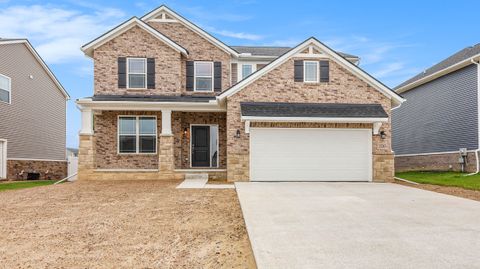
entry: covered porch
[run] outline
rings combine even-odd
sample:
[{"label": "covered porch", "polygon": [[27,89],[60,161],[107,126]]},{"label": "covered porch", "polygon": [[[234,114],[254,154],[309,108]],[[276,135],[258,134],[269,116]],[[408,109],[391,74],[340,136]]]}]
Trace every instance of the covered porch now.
[{"label": "covered porch", "polygon": [[183,96],[153,97],[96,96],[91,98],[77,100],[77,103],[82,113],[82,128],[80,132],[79,163],[79,179],[183,179],[186,174],[208,174],[210,180],[226,181],[226,115],[225,108],[218,105],[214,97],[191,97]]}]

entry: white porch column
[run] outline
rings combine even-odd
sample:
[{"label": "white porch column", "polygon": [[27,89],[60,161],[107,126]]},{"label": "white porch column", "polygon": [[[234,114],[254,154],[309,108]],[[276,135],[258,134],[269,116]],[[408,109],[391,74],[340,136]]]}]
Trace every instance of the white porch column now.
[{"label": "white porch column", "polygon": [[171,125],[172,127],[171,116],[171,110],[161,110],[162,114],[162,126],[161,135],[165,136],[168,135],[172,135],[172,130]]},{"label": "white porch column", "polygon": [[80,135],[93,135],[93,111],[91,108],[79,107],[81,111],[81,115],[82,121],[81,120],[82,125],[81,126]]}]

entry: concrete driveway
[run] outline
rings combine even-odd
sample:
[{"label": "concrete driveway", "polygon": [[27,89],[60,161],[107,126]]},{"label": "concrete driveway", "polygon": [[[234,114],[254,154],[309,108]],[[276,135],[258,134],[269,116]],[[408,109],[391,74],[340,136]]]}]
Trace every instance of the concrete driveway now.
[{"label": "concrete driveway", "polygon": [[236,183],[237,191],[257,264],[259,268],[480,268],[480,202],[417,189],[394,184],[356,183],[249,183]]}]

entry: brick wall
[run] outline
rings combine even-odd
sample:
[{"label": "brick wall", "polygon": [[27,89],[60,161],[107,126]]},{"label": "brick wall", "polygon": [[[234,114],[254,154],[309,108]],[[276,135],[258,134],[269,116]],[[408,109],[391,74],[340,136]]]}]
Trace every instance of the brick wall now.
[{"label": "brick wall", "polygon": [[185,61],[203,60],[206,61],[218,61],[222,62],[222,90],[227,89],[231,84],[230,78],[231,60],[231,56],[227,53],[202,37],[189,29],[180,23],[169,23],[149,22],[149,24],[160,32],[185,48],[189,54],[188,59],[182,58],[181,69],[181,85],[182,93],[187,94],[202,94],[213,95],[216,93],[201,93],[185,92],[185,85],[186,81],[185,76],[185,70],[186,66]]},{"label": "brick wall", "polygon": [[[16,180],[27,179],[27,173],[40,173],[40,179],[43,180],[47,179],[58,180],[65,178],[67,175],[67,161],[49,161],[27,160],[7,160],[7,179],[12,180]],[[24,172],[22,176],[19,175],[23,170]]]},{"label": "brick wall", "polygon": [[[144,111],[140,112],[124,111],[105,111],[99,115],[95,115],[94,123],[95,139],[95,168],[100,169],[158,169],[158,155],[160,143],[159,137],[161,132],[161,112],[152,112]],[[157,154],[117,154],[117,124],[119,115],[140,115],[145,116],[152,115],[157,117]]]},{"label": "brick wall", "polygon": [[[226,153],[226,113],[220,112],[217,113],[213,112],[205,112],[201,113],[193,112],[173,112],[173,122],[172,131],[174,135],[175,143],[174,141],[175,157],[175,167],[177,168],[185,169],[190,168],[190,134],[191,136],[190,124],[217,124],[219,128],[219,169],[225,169],[227,160]],[[187,135],[184,135],[184,130],[187,129]]]},{"label": "brick wall", "polygon": [[[180,95],[181,91],[183,76],[181,76],[182,60],[181,54],[144,30],[136,26],[126,32],[102,45],[94,51],[94,93],[97,95],[105,95],[109,94],[118,95],[129,94],[152,95]],[[136,57],[155,58],[155,68],[156,72],[155,79],[156,80],[155,89],[138,90],[118,89],[118,65],[117,61],[118,57],[130,57]]]},{"label": "brick wall", "polygon": [[[240,113],[240,102],[250,101],[255,102],[283,102],[358,103],[364,104],[377,103],[381,104],[386,112],[390,115],[391,102],[387,97],[334,62],[330,61],[330,83],[310,83],[294,82],[293,76],[294,72],[293,57],[280,66],[266,74],[236,94],[228,98],[227,103],[227,158],[228,180],[233,181],[249,180],[249,135],[244,133],[244,124],[241,120]],[[386,133],[387,139],[382,139],[378,136],[372,136],[374,169],[380,170],[379,165],[375,166],[376,162],[383,163],[381,171],[374,171],[374,180],[381,181],[392,180],[393,172],[393,161],[391,149],[391,128],[389,123],[383,123],[381,130]],[[238,139],[233,137],[238,129],[243,134]]]},{"label": "brick wall", "polygon": [[[450,153],[448,154],[434,154],[428,155],[406,156],[395,156],[395,172],[418,171],[461,171],[461,165],[458,161],[460,154],[458,153]],[[477,163],[476,156],[474,152],[469,152],[466,159],[465,170],[467,172],[475,172]]]}]

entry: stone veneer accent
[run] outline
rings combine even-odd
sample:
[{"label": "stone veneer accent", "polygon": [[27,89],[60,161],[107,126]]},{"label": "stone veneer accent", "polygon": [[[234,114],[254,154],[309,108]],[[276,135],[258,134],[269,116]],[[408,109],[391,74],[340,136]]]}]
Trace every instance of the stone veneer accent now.
[{"label": "stone veneer accent", "polygon": [[[227,175],[229,181],[249,181],[249,134],[244,133],[244,124],[241,120],[240,102],[303,102],[310,103],[314,102],[323,103],[361,103],[366,104],[377,103],[382,105],[389,116],[391,112],[391,101],[384,95],[334,62],[330,60],[330,83],[312,83],[294,82],[293,76],[294,72],[294,58],[292,58],[246,87],[242,90],[227,99]],[[382,139],[378,136],[372,136],[373,152],[374,181],[392,181],[394,168],[391,147],[391,127],[390,122],[383,124],[381,130],[387,134],[387,139]],[[237,130],[241,130],[241,138],[233,138]],[[297,127],[299,124],[283,124],[282,126]],[[300,124],[302,126],[308,126],[308,124]]]},{"label": "stone veneer accent", "polygon": [[[219,169],[225,169],[227,161],[226,150],[226,112],[173,112],[173,122],[172,131],[175,137],[175,141],[174,145],[175,149],[175,167],[178,169],[186,169],[190,168],[190,157],[191,159],[190,141],[191,135],[190,124],[217,124],[219,128]],[[187,136],[184,135],[184,130],[187,129]]]},{"label": "stone veneer accent", "polygon": [[[20,180],[27,179],[27,173],[32,172],[36,173],[40,173],[40,179],[43,180],[49,179],[54,180],[59,180],[67,177],[67,168],[68,164],[67,161],[51,161],[29,160],[7,160],[7,179],[12,180]],[[18,176],[22,171],[24,171],[23,176]],[[46,173],[48,170],[48,174]]]},{"label": "stone veneer accent", "polygon": [[[461,171],[461,164],[457,162],[461,154],[457,153],[450,153],[448,154],[432,154],[428,155],[406,156],[395,156],[395,172],[420,171]],[[477,163],[476,156],[472,151],[467,154],[465,170],[467,172],[475,172]]]}]

